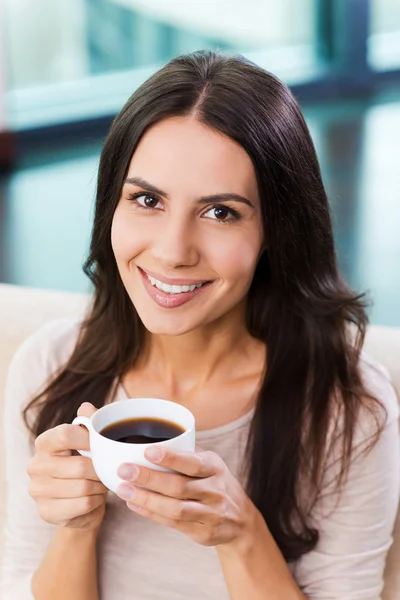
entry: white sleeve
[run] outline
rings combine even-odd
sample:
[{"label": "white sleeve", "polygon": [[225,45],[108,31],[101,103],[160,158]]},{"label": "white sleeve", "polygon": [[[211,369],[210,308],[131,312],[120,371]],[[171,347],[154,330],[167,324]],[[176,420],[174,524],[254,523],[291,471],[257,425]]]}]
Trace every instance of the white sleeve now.
[{"label": "white sleeve", "polygon": [[[352,462],[347,481],[341,495],[336,494],[327,488],[315,508],[314,524],[319,531],[319,541],[315,549],[301,558],[295,566],[294,575],[303,592],[309,600],[380,600],[383,587],[383,576],[387,554],[392,542],[392,532],[398,508],[400,491],[400,457],[397,397],[389,380],[382,371],[369,366],[365,371],[367,379],[366,384],[371,391],[384,405],[388,414],[387,422],[378,442],[368,453],[358,454]],[[357,426],[356,439],[361,443],[367,440],[371,433],[371,419],[367,418]]]},{"label": "white sleeve", "polygon": [[38,512],[36,504],[28,493],[29,479],[26,471],[27,465],[33,453],[33,446],[30,439],[30,435],[23,421],[22,410],[45,383],[60,357],[60,352],[55,351],[50,354],[52,343],[55,338],[62,343],[66,342],[62,354],[71,346],[74,328],[69,320],[61,320],[45,326],[23,343],[13,358],[8,373],[5,396],[4,422],[6,500],[6,511],[4,535],[4,548],[0,576],[0,598],[7,600],[34,600],[31,590],[31,579],[43,559],[48,545],[53,537],[55,527],[42,520]]}]

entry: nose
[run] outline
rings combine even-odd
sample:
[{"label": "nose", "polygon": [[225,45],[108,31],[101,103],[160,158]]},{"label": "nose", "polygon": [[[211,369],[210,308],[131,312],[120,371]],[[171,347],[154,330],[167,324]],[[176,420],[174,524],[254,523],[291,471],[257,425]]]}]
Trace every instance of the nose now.
[{"label": "nose", "polygon": [[186,266],[194,266],[198,263],[200,255],[197,242],[197,237],[195,232],[186,219],[182,216],[175,215],[175,217],[170,216],[160,232],[160,229],[156,238],[153,243],[152,252],[154,258],[157,263],[171,269]]}]

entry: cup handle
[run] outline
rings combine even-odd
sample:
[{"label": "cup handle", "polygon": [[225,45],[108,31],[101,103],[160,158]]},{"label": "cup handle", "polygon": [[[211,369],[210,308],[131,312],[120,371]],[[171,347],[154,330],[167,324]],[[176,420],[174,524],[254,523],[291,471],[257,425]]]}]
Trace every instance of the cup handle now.
[{"label": "cup handle", "polygon": [[[82,425],[86,427],[89,431],[90,432],[94,431],[91,422],[90,418],[83,416],[78,416],[73,420],[72,424],[77,425]],[[92,459],[92,455],[90,451],[81,450],[77,450],[81,455]]]}]

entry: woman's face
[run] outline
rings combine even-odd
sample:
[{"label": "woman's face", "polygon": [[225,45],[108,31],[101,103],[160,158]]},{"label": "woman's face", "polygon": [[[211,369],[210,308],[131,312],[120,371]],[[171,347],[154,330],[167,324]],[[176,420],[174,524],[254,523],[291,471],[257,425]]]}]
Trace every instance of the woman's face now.
[{"label": "woman's face", "polygon": [[145,133],[132,157],[112,225],[112,246],[122,281],[145,327],[152,333],[159,334],[180,335],[223,319],[237,319],[239,313],[243,318],[246,295],[250,286],[263,242],[260,202],[253,165],[248,155],[239,144],[205,126],[192,117],[171,117],[154,125]]}]

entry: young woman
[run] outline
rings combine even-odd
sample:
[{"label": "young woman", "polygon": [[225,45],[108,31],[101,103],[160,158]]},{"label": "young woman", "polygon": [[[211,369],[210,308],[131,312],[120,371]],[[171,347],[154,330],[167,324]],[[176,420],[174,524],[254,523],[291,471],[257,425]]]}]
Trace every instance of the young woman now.
[{"label": "young woman", "polygon": [[[362,297],[351,292],[338,273],[328,204],[310,134],[293,95],[278,79],[243,58],[200,52],[175,59],[139,87],[114,121],[101,156],[92,243],[85,269],[94,286],[93,302],[84,322],[58,321],[45,327],[23,344],[14,359],[8,379],[5,422],[8,490],[6,541],[3,580],[7,600],[98,600],[292,600],[378,600],[383,586],[383,572],[399,497],[399,444],[396,395],[384,371],[360,355],[367,321]],[[176,475],[123,464],[118,472],[125,481],[117,495],[108,493],[95,474],[90,460],[77,455],[76,450],[88,448],[88,431],[71,423],[76,414],[89,415],[106,403],[129,397],[162,397],[183,404],[195,414],[199,448],[194,453],[149,454],[149,460],[177,471]]]}]

